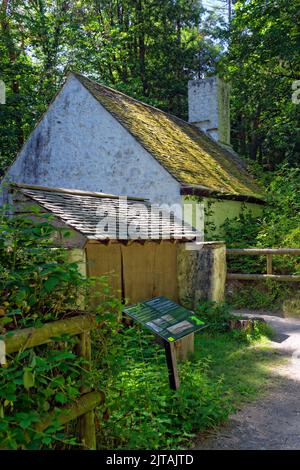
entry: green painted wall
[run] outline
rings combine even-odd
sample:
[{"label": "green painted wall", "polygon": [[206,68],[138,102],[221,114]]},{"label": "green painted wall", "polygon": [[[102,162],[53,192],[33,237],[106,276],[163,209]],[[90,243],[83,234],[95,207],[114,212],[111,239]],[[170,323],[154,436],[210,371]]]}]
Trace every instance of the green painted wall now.
[{"label": "green painted wall", "polygon": [[[202,198],[203,209],[202,211],[203,223],[207,235],[205,239],[212,239],[210,238],[221,239],[222,237],[222,230],[220,228],[227,218],[231,219],[239,215],[243,207],[252,212],[253,216],[258,216],[262,214],[263,206],[258,204],[229,200],[220,200],[212,198]],[[192,196],[193,197],[183,196],[184,214],[186,214],[185,207],[192,204],[193,210],[190,206],[188,212],[189,216],[185,219],[195,227],[195,221],[201,211],[198,208],[197,216],[195,207],[197,203],[201,202],[200,198]],[[216,227],[215,231],[210,230],[212,225]],[[190,215],[191,211],[193,215]]]}]

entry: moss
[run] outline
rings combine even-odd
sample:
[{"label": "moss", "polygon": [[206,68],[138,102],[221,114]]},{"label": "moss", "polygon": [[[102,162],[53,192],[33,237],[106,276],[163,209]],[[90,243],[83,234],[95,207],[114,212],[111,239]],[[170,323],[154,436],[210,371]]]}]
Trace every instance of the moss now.
[{"label": "moss", "polygon": [[202,185],[217,192],[233,195],[242,195],[263,198],[262,191],[248,173],[234,161],[230,153],[221,147],[193,125],[151,106],[142,103],[121,93],[92,81],[76,73],[76,76],[80,81],[91,93],[142,145],[147,150],[181,183],[188,184]]}]

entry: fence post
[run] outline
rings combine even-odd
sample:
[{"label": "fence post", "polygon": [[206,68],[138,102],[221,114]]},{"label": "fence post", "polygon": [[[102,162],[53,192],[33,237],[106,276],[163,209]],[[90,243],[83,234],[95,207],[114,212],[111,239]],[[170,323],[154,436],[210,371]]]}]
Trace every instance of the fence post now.
[{"label": "fence post", "polygon": [[[95,421],[94,410],[91,410],[83,415],[78,419],[79,433],[80,440],[86,450],[96,450],[96,440]],[[91,342],[90,331],[86,331],[80,335],[80,342],[78,346],[78,354],[84,358],[87,362],[86,368],[89,369],[91,361]],[[88,393],[91,389],[87,387],[82,386],[80,390],[82,394]]]},{"label": "fence post", "polygon": [[256,274],[234,273],[227,272],[227,280],[260,280],[271,279],[275,281],[294,282],[300,283],[300,275],[273,274],[272,257],[274,255],[278,256],[279,255],[300,256],[300,248],[246,248],[242,249],[234,248],[230,248],[226,250],[227,255],[265,255],[267,258],[267,274]]},{"label": "fence post", "polygon": [[[86,363],[84,366],[88,371],[91,366],[91,340],[90,331],[96,327],[96,319],[94,315],[87,314],[67,319],[59,320],[45,324],[39,328],[32,327],[13,331],[12,336],[10,332],[1,336],[5,339],[0,341],[0,361],[5,359],[1,357],[1,353],[7,352],[9,354],[51,342],[55,337],[63,334],[78,335],[80,339],[76,349],[77,354],[85,359]],[[96,450],[96,435],[94,415],[94,410],[96,406],[102,404],[104,400],[104,396],[103,392],[91,392],[91,388],[81,385],[80,390],[82,395],[77,399],[75,403],[62,407],[58,419],[61,425],[78,418],[78,427],[80,440],[86,450]],[[41,417],[39,422],[33,426],[41,432],[49,427],[56,417],[56,411],[55,409]]]},{"label": "fence post", "polygon": [[272,274],[272,254],[268,254],[266,255],[267,257],[267,274]]}]

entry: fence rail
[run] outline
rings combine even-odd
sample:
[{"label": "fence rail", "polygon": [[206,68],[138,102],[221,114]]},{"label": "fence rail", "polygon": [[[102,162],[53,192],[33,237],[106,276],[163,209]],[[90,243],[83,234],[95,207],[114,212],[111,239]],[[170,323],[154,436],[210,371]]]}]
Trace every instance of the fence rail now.
[{"label": "fence rail", "polygon": [[273,274],[273,266],[272,259],[273,255],[279,255],[300,256],[300,249],[290,248],[247,248],[243,249],[227,249],[226,252],[227,255],[264,255],[267,257],[266,274],[257,274],[231,273],[227,273],[227,280],[261,280],[270,279],[278,281],[291,282],[300,282],[300,275],[283,275]]},{"label": "fence rail", "polygon": [[[17,330],[1,336],[4,341],[6,348],[8,354],[45,344],[52,341],[64,334],[68,334],[72,336],[78,335],[80,340],[77,350],[77,354],[85,359],[88,365],[91,360],[91,346],[90,331],[96,328],[97,324],[95,315],[86,314],[84,315],[78,315],[71,318],[59,320],[47,323],[38,328],[29,328]],[[79,437],[85,450],[92,450],[96,449],[96,436],[94,418],[94,409],[104,402],[104,393],[100,391],[93,391],[89,388],[85,387],[81,387],[81,396],[73,403],[61,408],[59,416],[57,418],[60,424],[63,425],[73,420],[78,418]],[[42,416],[39,422],[36,426],[36,430],[43,431],[51,425],[57,414],[55,410],[53,410]]]},{"label": "fence rail", "polygon": [[58,337],[64,334],[75,335],[79,335],[96,327],[96,318],[92,315],[87,314],[85,315],[80,315],[67,319],[58,320],[53,322],[46,323],[39,328],[26,328],[14,331],[2,336],[6,346],[6,350],[7,354],[45,344],[54,340],[53,338]]}]

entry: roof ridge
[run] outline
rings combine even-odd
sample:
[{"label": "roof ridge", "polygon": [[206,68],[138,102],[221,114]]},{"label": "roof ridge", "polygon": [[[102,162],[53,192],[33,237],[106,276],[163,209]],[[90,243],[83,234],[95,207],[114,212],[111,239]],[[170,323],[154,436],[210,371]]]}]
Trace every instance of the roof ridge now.
[{"label": "roof ridge", "polygon": [[133,197],[124,195],[119,195],[106,193],[89,191],[74,189],[62,188],[52,187],[48,187],[36,185],[32,185],[23,183],[10,183],[10,186],[13,188],[33,190],[58,193],[74,195],[85,196],[97,197],[102,198],[109,198],[114,199],[125,198],[125,197],[129,200],[142,201],[146,202],[148,200],[144,198]]},{"label": "roof ridge", "polygon": [[[155,145],[151,145],[151,140],[137,132],[137,127],[133,127],[131,120],[122,114],[125,110],[117,109],[127,106],[137,109],[137,116],[141,112],[149,113],[152,119],[159,124],[162,119],[166,119],[173,126],[177,126],[185,135],[190,152],[190,166],[201,165],[210,178],[213,170],[216,177],[214,186],[207,184],[202,185],[220,194],[220,198],[224,194],[235,198],[240,194],[244,196],[257,196],[257,200],[263,197],[261,190],[245,166],[241,157],[218,142],[196,126],[180,118],[139,100],[89,78],[77,72],[70,72],[91,95],[139,142],[164,168],[181,186],[185,184],[191,185],[192,181],[187,181],[184,173],[191,171],[173,158],[174,163],[170,165],[171,159],[156,152]],[[226,190],[226,180],[230,176],[235,182],[236,188]],[[210,157],[220,168],[214,169],[212,162],[208,162]],[[196,147],[201,150],[198,156],[196,155],[192,162]],[[189,140],[194,143],[194,148],[189,144]],[[181,143],[176,142],[177,146],[182,147]],[[225,177],[218,176],[217,171]],[[115,102],[115,108],[110,104]],[[183,171],[179,170],[182,165]],[[231,186],[227,182],[227,187]],[[251,185],[257,186],[251,188]]]},{"label": "roof ridge", "polygon": [[148,103],[146,103],[123,92],[119,90],[113,88],[107,85],[97,82],[97,81],[83,75],[82,73],[70,71],[69,73],[89,81],[90,82],[94,85],[96,85],[107,89],[113,93],[116,93],[121,95],[137,103],[155,110],[183,123],[197,129],[200,133],[208,136],[209,137],[210,136],[191,123],[169,112],[163,110],[159,108]]}]

